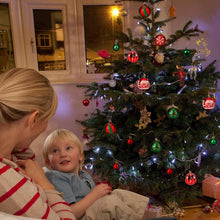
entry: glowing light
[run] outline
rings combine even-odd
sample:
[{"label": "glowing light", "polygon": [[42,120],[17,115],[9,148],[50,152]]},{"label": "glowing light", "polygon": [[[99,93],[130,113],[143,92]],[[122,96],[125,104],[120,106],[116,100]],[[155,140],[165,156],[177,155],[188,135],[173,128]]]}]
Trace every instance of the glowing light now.
[{"label": "glowing light", "polygon": [[99,147],[95,148],[94,151],[95,153],[99,153],[100,149]]},{"label": "glowing light", "polygon": [[112,12],[112,16],[117,17],[119,16],[119,9],[117,8],[113,8]]}]

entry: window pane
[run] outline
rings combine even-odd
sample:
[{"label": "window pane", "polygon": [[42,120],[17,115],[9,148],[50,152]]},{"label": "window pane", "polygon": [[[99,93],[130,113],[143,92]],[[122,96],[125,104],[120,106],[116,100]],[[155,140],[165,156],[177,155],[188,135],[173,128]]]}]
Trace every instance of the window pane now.
[{"label": "window pane", "polygon": [[11,25],[9,11],[9,5],[6,3],[0,3],[0,73],[8,70],[15,67],[14,53],[13,48],[12,36],[11,31]]},{"label": "window pane", "polygon": [[63,27],[62,10],[51,10],[33,9],[34,21],[35,35],[37,46],[38,67],[40,71],[51,70],[65,70],[66,68],[65,54],[64,47]]},{"label": "window pane", "polygon": [[[114,60],[124,59],[124,55],[123,46],[117,41],[116,36],[117,32],[122,32],[122,17],[119,15],[113,15],[113,10],[116,9],[120,10],[120,6],[98,5],[83,5],[84,25],[85,41],[86,55],[87,73],[105,73],[109,71],[108,65]],[[114,50],[113,47],[116,43],[121,49],[117,50],[117,46]]]}]

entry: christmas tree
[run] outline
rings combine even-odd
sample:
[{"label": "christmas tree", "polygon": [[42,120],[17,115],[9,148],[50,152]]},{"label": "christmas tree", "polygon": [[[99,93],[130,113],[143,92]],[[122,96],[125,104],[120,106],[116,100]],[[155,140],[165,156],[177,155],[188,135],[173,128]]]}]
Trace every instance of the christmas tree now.
[{"label": "christmas tree", "polygon": [[160,20],[160,10],[156,10],[155,4],[165,0],[150,0],[137,9],[137,16],[133,18],[138,20],[137,31],[140,37],[133,38],[132,30],[128,29],[126,33],[118,33],[117,38],[118,42],[123,43],[126,52],[124,61],[114,61],[111,72],[105,78],[108,82],[100,84],[94,82],[90,85],[78,85],[86,89],[85,94],[88,100],[100,98],[105,100],[103,109],[97,109],[83,121],[77,121],[84,127],[84,137],[89,137],[88,143],[89,149],[86,153],[86,163],[91,167],[95,174],[101,174],[110,181],[114,188],[127,186],[131,190],[147,195],[155,195],[166,204],[176,203],[181,205],[185,198],[192,199],[202,195],[201,184],[205,174],[217,174],[220,163],[217,141],[220,135],[219,119],[220,119],[219,109],[216,104],[217,81],[220,75],[215,68],[215,60],[203,69],[201,58],[197,50],[189,48],[175,49],[175,42],[183,38],[187,40],[200,36],[203,32],[197,25],[193,25],[192,21],[186,22],[185,26],[168,37],[165,37],[162,31],[164,26],[175,19],[175,8],[171,5],[170,16],[164,20]]}]

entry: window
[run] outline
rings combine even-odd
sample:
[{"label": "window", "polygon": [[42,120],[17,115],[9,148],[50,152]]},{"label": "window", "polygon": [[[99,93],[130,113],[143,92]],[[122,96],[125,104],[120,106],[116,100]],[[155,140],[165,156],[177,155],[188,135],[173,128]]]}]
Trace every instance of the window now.
[{"label": "window", "polygon": [[11,29],[11,24],[9,10],[9,4],[7,3],[0,3],[0,73],[3,72],[4,72],[11,68],[15,67],[15,62],[14,55],[12,38]]},{"label": "window", "polygon": [[110,71],[109,67],[114,60],[123,60],[124,54],[122,45],[118,43],[116,36],[117,32],[121,32],[123,23],[122,17],[118,14],[121,8],[120,6],[110,5],[84,5],[83,10],[85,41],[86,59],[85,57],[87,68],[87,74],[94,73],[105,73]]},{"label": "window", "polygon": [[[118,6],[114,0],[0,0],[0,73],[14,67],[26,67],[36,69],[46,76],[52,83],[84,83],[96,81],[103,82],[103,73],[108,72],[108,65],[115,59],[123,59],[123,51],[122,47],[115,37],[117,31],[123,30],[123,18],[112,17],[111,11],[113,7]],[[109,55],[108,57],[98,54],[102,50],[106,51]],[[113,47],[116,43],[120,48],[120,50],[114,50]]]},{"label": "window", "polygon": [[49,34],[37,34],[37,37],[38,47],[42,49],[43,48],[47,48],[49,47],[50,49],[51,45],[51,35]]}]

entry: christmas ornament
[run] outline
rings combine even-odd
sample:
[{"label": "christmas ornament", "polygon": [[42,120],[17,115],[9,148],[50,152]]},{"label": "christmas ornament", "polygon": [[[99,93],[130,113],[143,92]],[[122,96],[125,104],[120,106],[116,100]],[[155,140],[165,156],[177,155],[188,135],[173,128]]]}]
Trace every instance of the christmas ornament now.
[{"label": "christmas ornament", "polygon": [[116,85],[116,81],[113,79],[112,78],[109,82],[109,86],[111,87],[115,87]]},{"label": "christmas ornament", "polygon": [[140,111],[141,115],[140,120],[139,118],[139,123],[134,126],[138,127],[138,130],[141,130],[146,128],[149,122],[150,124],[151,120],[150,117],[151,113],[149,111],[148,113],[146,107],[143,107],[145,108]]},{"label": "christmas ornament", "polygon": [[199,39],[196,41],[196,43],[198,46],[202,46],[203,49],[197,49],[197,51],[200,51],[198,52],[203,53],[207,56],[209,56],[211,52],[208,48],[207,45],[208,45],[205,39],[203,38]]},{"label": "christmas ornament", "polygon": [[114,46],[113,44],[113,49],[114,51],[118,51],[120,48],[118,44],[118,41],[116,39]]},{"label": "christmas ornament", "polygon": [[146,29],[143,25],[139,24],[135,29],[135,31],[138,35],[142,36],[146,34]]},{"label": "christmas ornament", "polygon": [[185,183],[189,185],[193,185],[197,182],[196,175],[190,171],[186,176],[185,179]]},{"label": "christmas ornament", "polygon": [[204,207],[203,210],[204,213],[211,213],[213,211],[211,207],[211,206],[208,205]]},{"label": "christmas ornament", "polygon": [[83,101],[83,105],[86,106],[90,105],[88,104],[90,103],[88,99],[84,99]]},{"label": "christmas ornament", "polygon": [[168,168],[166,172],[167,172],[168,175],[172,175],[173,171],[171,168]]},{"label": "christmas ornament", "polygon": [[213,109],[215,106],[215,104],[216,100],[212,98],[206,98],[203,102],[202,104],[204,109],[209,110]]},{"label": "christmas ornament", "polygon": [[117,163],[116,162],[113,166],[114,171],[115,170],[118,170],[119,168],[119,164]]},{"label": "christmas ornament", "polygon": [[143,4],[139,9],[139,13],[142,18],[148,17],[151,13],[150,8],[145,4]]},{"label": "christmas ornament", "polygon": [[142,158],[146,157],[148,152],[147,148],[140,148],[138,152],[139,156]]},{"label": "christmas ornament", "polygon": [[164,54],[162,53],[155,53],[153,63],[154,64],[158,66],[161,66],[164,62]]},{"label": "christmas ornament", "polygon": [[165,119],[166,115],[161,115],[157,114],[157,120],[156,118],[153,122],[157,123],[157,127],[159,127],[164,119]]},{"label": "christmas ornament", "polygon": [[176,217],[184,217],[184,213],[185,213],[184,209],[180,208],[174,208],[173,215]]},{"label": "christmas ornament", "polygon": [[218,211],[216,212],[220,213],[220,200],[215,200],[213,204],[212,205],[215,211]]},{"label": "christmas ornament", "polygon": [[131,51],[128,53],[127,60],[130,61],[132,63],[136,63],[139,59],[139,57],[136,51]]},{"label": "christmas ornament", "polygon": [[165,44],[166,43],[166,39],[165,36],[164,36],[161,34],[160,34],[156,36],[154,40],[154,41],[157,46],[161,46]]},{"label": "christmas ornament", "polygon": [[108,124],[107,122],[105,129],[106,133],[110,134],[114,134],[116,132],[116,128],[114,126],[110,121]]},{"label": "christmas ornament", "polygon": [[154,141],[152,147],[151,145],[151,150],[154,152],[160,152],[162,149],[162,147],[159,140],[158,139],[154,139],[156,140]]},{"label": "christmas ornament", "polygon": [[199,116],[196,117],[196,120],[199,120],[201,118],[208,117],[208,114],[207,116],[206,111],[202,111],[204,112],[199,112]]},{"label": "christmas ornament", "polygon": [[132,137],[131,139],[130,137],[127,141],[128,146],[129,145],[132,145],[133,143]]},{"label": "christmas ornament", "polygon": [[167,113],[169,118],[172,119],[177,119],[179,116],[179,111],[177,106],[173,105],[169,106],[167,108],[168,113],[167,111]]},{"label": "christmas ornament", "polygon": [[102,56],[100,57],[105,58],[111,57],[110,56],[106,50],[101,50],[98,52],[98,56]]},{"label": "christmas ornament", "polygon": [[184,85],[183,80],[184,76],[188,75],[186,74],[188,73],[183,72],[182,67],[177,65],[176,64],[176,68],[179,70],[176,72],[174,72],[172,76],[173,76],[174,78],[175,74],[179,74],[178,75],[180,82],[180,86],[183,86]]},{"label": "christmas ornament", "polygon": [[150,83],[148,79],[147,78],[143,78],[139,80],[138,81],[138,88],[141,90],[146,90],[150,88]]},{"label": "christmas ornament", "polygon": [[184,55],[185,57],[189,57],[191,53],[191,51],[190,50],[186,48],[184,51]]},{"label": "christmas ornament", "polygon": [[188,72],[190,75],[190,79],[192,80],[196,80],[197,74],[197,67],[193,66],[190,68],[189,68]]},{"label": "christmas ornament", "polygon": [[115,112],[113,111],[115,110],[113,105],[109,105],[111,106],[109,107],[111,112]]},{"label": "christmas ornament", "polygon": [[217,144],[217,140],[213,137],[212,136],[211,143],[212,145],[216,145]]},{"label": "christmas ornament", "polygon": [[175,14],[176,9],[175,9],[173,5],[172,4],[169,10],[169,17],[172,18],[172,17],[176,17]]}]

